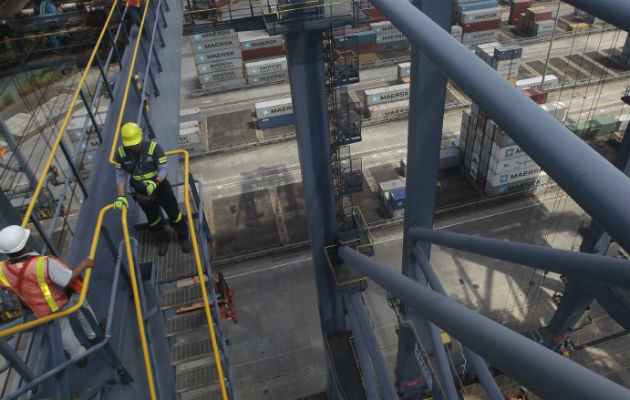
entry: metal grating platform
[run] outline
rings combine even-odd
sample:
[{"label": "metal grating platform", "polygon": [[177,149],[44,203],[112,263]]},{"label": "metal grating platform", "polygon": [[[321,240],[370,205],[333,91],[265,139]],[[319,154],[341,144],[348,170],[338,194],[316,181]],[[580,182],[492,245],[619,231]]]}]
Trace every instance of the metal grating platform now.
[{"label": "metal grating platform", "polygon": [[148,229],[137,230],[136,237],[139,243],[138,255],[140,262],[153,262],[156,267],[157,273],[157,283],[169,282],[192,277],[197,275],[197,271],[193,251],[186,254],[181,251],[175,232],[167,226],[170,237],[169,249],[166,255],[161,257],[157,253],[158,244]]},{"label": "metal grating platform", "polygon": [[169,337],[194,331],[201,328],[208,326],[204,309],[200,310],[192,311],[179,315],[176,315],[169,318],[166,323],[166,336]]},{"label": "metal grating platform", "polygon": [[[217,368],[213,365],[211,366],[204,366],[188,369],[178,373],[176,379],[177,391],[180,392],[192,390],[210,386],[219,382]],[[215,391],[211,391],[210,394]]]},{"label": "metal grating platform", "polygon": [[212,353],[212,346],[209,338],[204,338],[178,343],[173,346],[171,350],[171,364],[175,365],[190,361],[196,360],[208,356]]},{"label": "metal grating platform", "polygon": [[191,303],[202,302],[201,287],[197,284],[181,287],[164,291],[161,296],[160,303],[161,310],[179,307],[190,305]]},{"label": "metal grating platform", "polygon": [[188,396],[182,395],[182,400],[218,400],[222,399],[221,389],[207,389],[209,390],[190,396]]}]

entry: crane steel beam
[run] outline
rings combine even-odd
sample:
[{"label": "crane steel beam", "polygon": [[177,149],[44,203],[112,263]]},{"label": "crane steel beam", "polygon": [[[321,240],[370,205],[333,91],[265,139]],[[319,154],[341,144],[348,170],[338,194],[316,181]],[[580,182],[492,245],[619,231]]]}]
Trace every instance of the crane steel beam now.
[{"label": "crane steel beam", "polygon": [[630,252],[630,224],[620,222],[630,221],[630,179],[617,169],[552,116],[547,113],[483,61],[406,0],[370,0],[373,4],[435,64],[451,79],[501,127],[505,130],[525,152],[529,155],[590,215],[626,250]]},{"label": "crane steel beam", "polygon": [[[463,350],[466,357],[471,363],[473,368],[486,392],[490,400],[503,400],[504,397],[491,374],[485,361],[477,354],[464,345]],[[424,275],[433,290],[447,297],[446,292],[441,283],[424,252],[420,245],[416,244],[413,249],[412,252]]]},{"label": "crane steel beam", "polygon": [[414,227],[409,229],[408,233],[413,239],[423,242],[428,242],[448,247],[491,257],[532,267],[547,270],[558,273],[571,275],[594,282],[606,284],[628,289],[630,285],[630,260],[610,257],[602,255],[570,251],[535,245],[480,237],[450,232],[440,231],[424,228]]},{"label": "crane steel beam", "polygon": [[563,1],[592,15],[616,26],[625,31],[630,31],[630,2],[626,0],[599,0],[595,1],[591,0],[563,0]]},{"label": "crane steel beam", "polygon": [[502,371],[531,390],[542,398],[585,398],[628,399],[630,395],[629,390],[493,321],[410,279],[346,246],[340,246],[339,256],[347,263],[399,298],[471,349],[481,355]]}]

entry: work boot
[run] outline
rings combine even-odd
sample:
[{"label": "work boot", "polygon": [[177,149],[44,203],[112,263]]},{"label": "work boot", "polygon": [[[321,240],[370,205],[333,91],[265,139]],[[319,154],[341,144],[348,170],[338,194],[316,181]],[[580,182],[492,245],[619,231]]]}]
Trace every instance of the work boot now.
[{"label": "work boot", "polygon": [[158,251],[158,255],[161,256],[165,256],[168,250],[168,248],[169,242],[162,242],[159,244]]},{"label": "work boot", "polygon": [[192,249],[192,244],[190,240],[188,239],[186,239],[179,242],[181,249],[182,252],[185,253],[189,253]]}]

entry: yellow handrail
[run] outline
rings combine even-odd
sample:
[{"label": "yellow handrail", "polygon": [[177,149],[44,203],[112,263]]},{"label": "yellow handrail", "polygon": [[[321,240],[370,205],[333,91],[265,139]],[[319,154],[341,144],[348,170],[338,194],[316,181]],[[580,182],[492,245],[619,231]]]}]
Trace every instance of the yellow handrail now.
[{"label": "yellow handrail", "polygon": [[[189,182],[189,156],[188,151],[181,149],[169,151],[165,155],[184,154],[184,202],[187,214],[187,219],[191,242],[193,243],[193,247],[198,276],[202,294],[204,308],[208,324],[211,341],[221,389],[222,397],[224,400],[228,399],[224,381],[221,361],[219,356],[217,343],[212,320],[205,281],[203,275],[203,269],[201,263],[195,230],[193,225],[192,212],[190,207]],[[208,278],[210,284],[214,284],[210,275]]]},{"label": "yellow handrail", "polygon": [[34,192],[30,203],[24,216],[21,226],[25,229],[31,216],[42,188],[47,176],[55,155],[67,126],[75,104],[79,96],[99,47],[111,20],[113,13],[117,6],[117,2],[114,1],[103,27],[94,47],[73,97],[59,132],[51,149],[51,151]]},{"label": "yellow handrail", "polygon": [[134,69],[137,55],[140,43],[148,8],[151,0],[147,0],[145,6],[138,33],[135,44],[128,76],[127,77],[126,84],[120,109],[114,133],[113,144],[110,153],[109,161],[113,166],[115,163],[114,158],[114,154],[120,131],[123,117],[123,111],[126,106],[131,79],[134,73]]},{"label": "yellow handrail", "polygon": [[[124,206],[121,213],[121,221],[125,242],[127,258],[129,267],[137,319],[142,347],[148,383],[152,400],[156,399],[153,377],[150,362],[144,327],[144,319],[142,314],[137,286],[136,276],[127,223],[127,210]],[[63,317],[73,313],[83,306],[88,288],[92,270],[92,268],[88,268],[85,273],[82,289],[77,303],[65,310],[55,313],[0,331],[0,339]],[[102,223],[105,213],[109,210],[113,209],[113,204],[109,204],[101,209],[97,221],[90,251],[89,258],[94,259],[99,240]]]}]

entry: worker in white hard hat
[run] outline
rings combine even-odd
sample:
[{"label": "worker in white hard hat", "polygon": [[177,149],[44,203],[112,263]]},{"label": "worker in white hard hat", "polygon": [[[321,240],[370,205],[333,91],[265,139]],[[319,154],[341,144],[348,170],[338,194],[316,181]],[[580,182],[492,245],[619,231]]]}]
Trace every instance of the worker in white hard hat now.
[{"label": "worker in white hard hat", "polygon": [[[43,256],[31,250],[28,241],[31,231],[16,225],[10,225],[0,231],[0,252],[8,255],[8,260],[0,260],[0,287],[15,293],[34,314],[39,318],[43,317],[55,312],[64,310],[77,303],[82,286],[81,275],[86,268],[91,268],[95,265],[93,259],[87,258],[80,262],[76,268],[71,269],[61,260],[53,256]],[[63,349],[73,358],[78,356],[86,351],[74,334],[67,316],[56,319],[60,326]],[[95,339],[96,335],[82,312],[78,312],[77,316],[87,338],[91,340]],[[87,359],[83,358],[78,361],[79,366],[84,367],[87,363]],[[93,314],[86,300],[83,306]]]},{"label": "worker in white hard hat", "polygon": [[121,129],[122,145],[118,147],[115,157],[116,180],[118,196],[114,204],[114,209],[122,209],[123,206],[128,207],[128,203],[125,193],[126,182],[128,178],[132,192],[132,196],[138,203],[146,215],[149,227],[158,243],[158,255],[163,256],[168,252],[169,235],[165,228],[162,216],[161,207],[168,216],[170,223],[176,233],[182,252],[187,253],[191,251],[192,244],[188,237],[188,226],[180,211],[179,207],[171,186],[167,178],[167,158],[162,148],[156,141],[143,141],[143,131],[136,123],[130,122],[123,125]]}]

